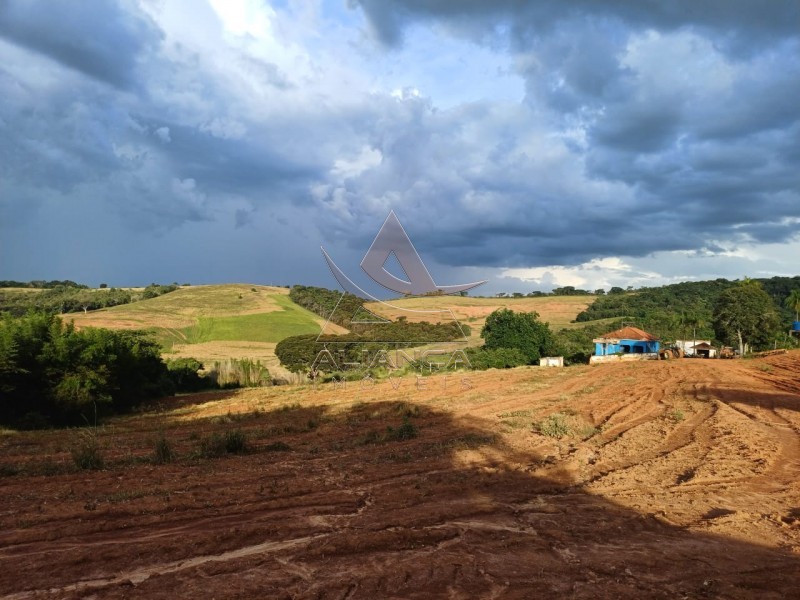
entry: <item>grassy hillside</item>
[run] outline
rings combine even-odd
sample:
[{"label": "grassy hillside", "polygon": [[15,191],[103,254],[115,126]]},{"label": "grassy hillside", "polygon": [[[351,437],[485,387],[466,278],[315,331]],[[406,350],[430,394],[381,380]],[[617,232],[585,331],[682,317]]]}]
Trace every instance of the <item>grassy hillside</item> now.
[{"label": "grassy hillside", "polygon": [[480,332],[488,315],[500,308],[506,308],[519,312],[538,312],[541,321],[548,322],[553,330],[575,326],[571,322],[594,301],[595,296],[556,296],[513,298],[489,298],[453,296],[433,296],[421,298],[406,298],[388,301],[390,304],[404,310],[393,310],[389,305],[378,303],[369,303],[364,306],[377,315],[394,318],[405,316],[410,320],[430,320],[430,316],[420,312],[417,316],[406,311],[421,311],[435,309],[449,309],[459,322],[469,325],[471,329],[470,341],[477,344],[480,339]]},{"label": "grassy hillside", "polygon": [[77,327],[105,327],[113,329],[146,329],[152,331],[167,353],[172,353],[176,356],[192,356],[203,361],[211,361],[229,357],[251,357],[274,363],[274,344],[286,337],[319,332],[323,321],[320,317],[294,304],[288,297],[288,289],[240,284],[185,287],[165,295],[131,304],[80,314],[66,315],[66,319],[73,321]]},{"label": "grassy hillside", "polygon": [[270,298],[279,308],[268,312],[230,316],[201,316],[195,326],[187,329],[187,340],[190,344],[217,341],[277,342],[288,336],[319,332],[318,317],[293,303],[287,296],[275,294]]}]

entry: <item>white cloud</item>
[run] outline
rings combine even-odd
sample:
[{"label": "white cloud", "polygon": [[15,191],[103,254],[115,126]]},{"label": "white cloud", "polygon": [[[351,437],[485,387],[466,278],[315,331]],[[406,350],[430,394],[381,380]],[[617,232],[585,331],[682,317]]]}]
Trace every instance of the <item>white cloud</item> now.
[{"label": "white cloud", "polygon": [[169,143],[171,140],[169,127],[161,127],[155,130],[155,135],[159,138],[161,142],[165,143]]}]

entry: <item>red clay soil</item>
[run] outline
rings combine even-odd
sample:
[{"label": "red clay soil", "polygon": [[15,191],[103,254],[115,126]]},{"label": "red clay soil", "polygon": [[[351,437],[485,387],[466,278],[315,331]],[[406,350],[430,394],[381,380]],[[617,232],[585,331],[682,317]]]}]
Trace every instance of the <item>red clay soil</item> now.
[{"label": "red clay soil", "polygon": [[[0,595],[6,598],[784,598],[798,597],[800,580],[800,352],[753,361],[689,360],[613,364],[559,369],[528,368],[453,376],[363,385],[280,388],[200,395],[165,401],[164,410],[111,421],[97,433],[107,466],[101,471],[76,471],[68,449],[81,441],[74,432],[34,432],[0,435]],[[248,435],[250,453],[209,459],[200,451],[211,434],[237,430]],[[176,463],[152,464],[153,441],[163,434],[178,454]]]}]

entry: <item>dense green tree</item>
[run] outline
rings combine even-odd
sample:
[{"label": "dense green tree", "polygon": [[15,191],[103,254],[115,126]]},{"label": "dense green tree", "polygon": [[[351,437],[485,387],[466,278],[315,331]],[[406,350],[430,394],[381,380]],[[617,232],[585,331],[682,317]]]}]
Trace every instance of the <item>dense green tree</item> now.
[{"label": "dense green tree", "polygon": [[794,311],[795,315],[795,321],[800,321],[800,289],[793,289],[787,297],[784,304],[790,310]]},{"label": "dense green tree", "polygon": [[481,332],[481,336],[485,341],[484,347],[489,350],[497,348],[517,348],[523,353],[528,364],[532,364],[542,357],[550,354],[554,348],[553,337],[548,325],[538,320],[539,315],[535,312],[523,313],[517,313],[508,309],[499,309],[489,315]]},{"label": "dense green tree", "polygon": [[757,280],[746,280],[720,293],[713,310],[713,325],[717,338],[726,343],[737,346],[742,355],[750,348],[765,347],[778,328],[779,321],[774,302]]},{"label": "dense green tree", "polygon": [[305,334],[307,335],[292,336],[281,340],[276,346],[275,353],[281,364],[290,371],[296,373],[309,371],[318,352],[323,349],[323,345],[316,342],[317,334]]},{"label": "dense green tree", "polygon": [[33,313],[17,319],[7,315],[0,321],[0,422],[15,425],[80,423],[94,417],[97,411],[124,411],[144,400],[170,394],[174,388],[168,379],[166,366],[161,359],[158,345],[140,331],[114,331],[90,328],[78,331],[70,324],[66,325],[55,315]]}]

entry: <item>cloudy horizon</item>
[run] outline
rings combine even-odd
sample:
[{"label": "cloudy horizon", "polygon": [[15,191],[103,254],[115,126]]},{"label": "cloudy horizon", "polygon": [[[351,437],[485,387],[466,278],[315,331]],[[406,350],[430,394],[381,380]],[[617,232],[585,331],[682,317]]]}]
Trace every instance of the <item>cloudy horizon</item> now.
[{"label": "cloudy horizon", "polygon": [[571,285],[588,289],[655,285],[690,280],[800,274],[800,4],[789,0],[765,4],[745,1],[672,2],[461,0],[207,0],[133,0],[54,3],[41,0],[9,0],[0,5],[0,280],[64,279],[121,286],[162,282],[336,285],[319,251],[321,245],[352,275],[390,209],[395,211],[439,284],[489,279],[476,293],[521,292]]}]

